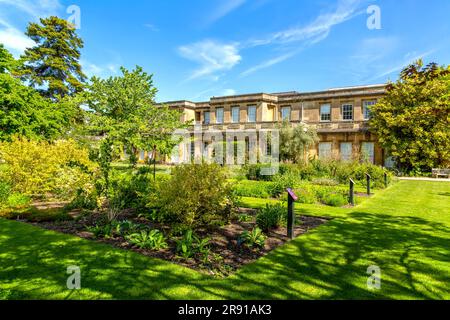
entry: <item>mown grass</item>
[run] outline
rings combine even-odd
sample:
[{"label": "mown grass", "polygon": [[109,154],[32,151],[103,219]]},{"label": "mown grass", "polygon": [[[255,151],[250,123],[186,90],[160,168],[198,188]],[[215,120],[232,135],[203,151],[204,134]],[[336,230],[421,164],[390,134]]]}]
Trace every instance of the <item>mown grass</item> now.
[{"label": "mown grass", "polygon": [[[42,230],[26,224],[0,219],[0,299],[249,299],[449,299],[450,257],[450,184],[439,182],[403,181],[379,193],[354,208],[350,209],[311,205],[296,205],[297,213],[334,218],[330,222],[281,247],[254,263],[246,266],[227,279],[216,279],[171,263],[70,236]],[[66,268],[71,265],[78,265],[82,271],[82,290],[72,291],[66,288]],[[381,290],[371,290],[367,288],[367,268],[374,264],[381,268]],[[243,199],[249,206],[258,207],[271,200]]]}]

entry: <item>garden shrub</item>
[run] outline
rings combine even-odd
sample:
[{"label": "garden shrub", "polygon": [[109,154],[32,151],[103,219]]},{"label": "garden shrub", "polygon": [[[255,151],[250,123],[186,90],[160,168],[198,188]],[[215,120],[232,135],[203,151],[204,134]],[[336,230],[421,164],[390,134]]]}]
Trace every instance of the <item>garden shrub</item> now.
[{"label": "garden shrub", "polygon": [[0,143],[0,157],[5,163],[6,169],[0,171],[0,180],[6,181],[11,187],[12,191],[32,196],[33,195],[48,196],[55,197],[62,200],[68,200],[75,196],[78,190],[83,189],[92,184],[92,176],[96,169],[95,164],[89,160],[88,151],[79,147],[75,142],[71,140],[52,143],[41,141],[32,141],[20,138],[15,138],[10,142],[4,142]]},{"label": "garden shrub", "polygon": [[226,179],[226,175],[223,169],[219,165],[203,163],[204,164],[193,164],[177,166],[173,169],[171,178],[160,185],[159,195],[157,202],[163,221],[174,224],[181,223],[193,229],[201,227],[216,225],[221,225],[229,221],[235,205],[235,196],[230,183]]},{"label": "garden shrub", "polygon": [[272,184],[271,182],[259,181],[244,180],[238,182],[234,184],[233,188],[237,196],[247,197],[264,198],[269,198],[271,195],[270,191]]},{"label": "garden shrub", "polygon": [[336,186],[340,183],[339,182],[333,179],[325,178],[319,178],[312,180],[312,184],[316,185],[325,186]]},{"label": "garden shrub", "polygon": [[6,203],[11,192],[11,186],[7,183],[4,181],[0,181],[0,208],[1,206],[1,205]]},{"label": "garden shrub", "polygon": [[271,205],[266,203],[266,207],[260,210],[256,217],[256,222],[259,228],[266,232],[272,229],[277,228],[281,226],[286,222],[287,216],[287,210],[285,206],[280,203]]},{"label": "garden shrub", "polygon": [[311,204],[315,204],[317,201],[317,199],[314,192],[310,190],[305,188],[300,188],[302,189],[297,189],[296,188],[295,193],[298,197],[297,203]]},{"label": "garden shrub", "polygon": [[270,194],[274,197],[278,197],[284,193],[285,193],[288,188],[295,188],[295,187],[299,182],[300,181],[298,176],[292,173],[287,173],[283,175],[277,175],[274,177],[269,189],[270,190]]},{"label": "garden shrub", "polygon": [[330,194],[327,194],[321,199],[324,204],[335,207],[341,207],[348,204],[348,201],[346,197],[341,194],[338,193],[334,194],[332,193],[328,193]]},{"label": "garden shrub", "polygon": [[265,173],[269,173],[272,169],[271,165],[269,164],[264,164],[258,163],[260,164],[253,164],[245,165],[244,168],[245,175],[248,180],[267,181],[272,181],[275,175],[271,174],[263,174]]}]

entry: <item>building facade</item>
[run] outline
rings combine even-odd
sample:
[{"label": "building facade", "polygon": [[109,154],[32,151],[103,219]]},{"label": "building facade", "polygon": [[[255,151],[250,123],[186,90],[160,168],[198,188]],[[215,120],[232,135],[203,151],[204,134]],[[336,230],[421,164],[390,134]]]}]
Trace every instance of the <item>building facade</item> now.
[{"label": "building facade", "polygon": [[[387,158],[374,135],[370,133],[368,123],[370,119],[370,107],[376,103],[385,93],[385,85],[364,86],[332,89],[324,91],[304,93],[294,92],[275,93],[271,94],[263,93],[239,95],[222,97],[213,97],[207,102],[176,101],[163,104],[182,111],[182,121],[192,123],[191,132],[200,127],[205,135],[209,132],[224,132],[228,130],[269,130],[277,128],[278,124],[285,120],[289,121],[292,125],[305,124],[316,129],[320,140],[316,145],[311,147],[305,157],[322,159],[331,158],[345,161],[361,159],[362,155],[366,160],[378,165],[386,165]],[[190,148],[180,147],[178,154],[173,155],[169,162],[178,162],[182,159],[189,159],[211,155],[210,151],[206,152],[209,142],[201,138],[202,142],[197,144],[193,140]]]}]

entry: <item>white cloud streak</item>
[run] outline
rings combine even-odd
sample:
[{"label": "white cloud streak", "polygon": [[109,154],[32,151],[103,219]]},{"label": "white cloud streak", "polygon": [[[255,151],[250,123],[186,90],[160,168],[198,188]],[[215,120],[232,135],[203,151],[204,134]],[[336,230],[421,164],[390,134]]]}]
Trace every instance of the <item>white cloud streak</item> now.
[{"label": "white cloud streak", "polygon": [[221,5],[216,8],[216,9],[207,17],[205,25],[210,25],[226,16],[243,5],[246,1],[247,0],[224,0]]},{"label": "white cloud streak", "polygon": [[181,56],[197,63],[201,66],[192,73],[187,80],[191,80],[204,77],[210,77],[215,80],[219,80],[217,73],[230,70],[242,60],[242,58],[239,54],[237,46],[237,43],[230,43],[226,44],[210,40],[205,40],[188,45],[179,47],[178,50]]}]

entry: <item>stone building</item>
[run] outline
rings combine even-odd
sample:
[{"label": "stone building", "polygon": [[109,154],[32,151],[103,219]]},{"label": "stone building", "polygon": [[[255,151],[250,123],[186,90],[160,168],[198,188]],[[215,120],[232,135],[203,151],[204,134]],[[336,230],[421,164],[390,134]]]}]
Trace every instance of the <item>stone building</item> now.
[{"label": "stone building", "polygon": [[190,131],[194,132],[194,128],[201,128],[203,135],[199,142],[193,139],[188,147],[180,146],[178,154],[173,155],[169,162],[178,162],[182,159],[186,160],[199,157],[206,157],[211,155],[211,150],[207,151],[209,142],[203,138],[209,131],[218,132],[224,132],[228,130],[257,131],[275,129],[280,122],[287,119],[293,125],[304,124],[316,128],[320,141],[307,152],[306,158],[333,158],[345,161],[359,159],[363,155],[366,160],[379,165],[385,165],[389,160],[377,143],[376,137],[369,132],[368,122],[370,118],[370,109],[385,92],[385,85],[371,85],[331,89],[324,91],[301,93],[297,92],[267,93],[259,93],[220,97],[212,97],[208,102],[174,101],[163,104],[183,111],[182,121],[190,121],[193,125]]}]

